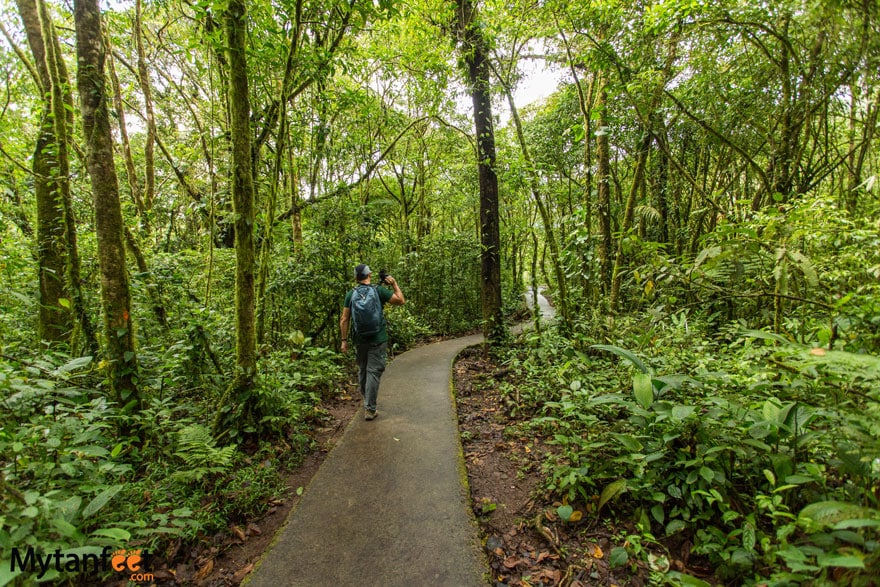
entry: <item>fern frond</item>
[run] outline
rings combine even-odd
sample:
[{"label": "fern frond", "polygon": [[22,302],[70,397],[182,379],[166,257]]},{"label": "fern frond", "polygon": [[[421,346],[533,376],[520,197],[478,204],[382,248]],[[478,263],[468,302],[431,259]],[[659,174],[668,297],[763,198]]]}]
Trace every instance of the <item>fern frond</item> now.
[{"label": "fern frond", "polygon": [[222,470],[230,466],[235,449],[234,445],[221,448],[216,448],[216,442],[207,427],[199,424],[187,426],[178,431],[178,450],[174,453],[177,457],[181,458],[187,466],[195,469],[200,468],[206,468]]}]

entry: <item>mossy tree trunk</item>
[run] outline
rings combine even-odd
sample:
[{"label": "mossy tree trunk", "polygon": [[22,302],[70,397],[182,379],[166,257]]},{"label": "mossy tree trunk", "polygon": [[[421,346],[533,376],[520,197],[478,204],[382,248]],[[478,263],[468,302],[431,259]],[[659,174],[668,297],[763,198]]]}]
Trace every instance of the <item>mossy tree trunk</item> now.
[{"label": "mossy tree trunk", "polygon": [[87,351],[97,353],[97,341],[91,319],[85,309],[80,284],[80,268],[75,221],[70,197],[68,151],[69,129],[73,124],[73,106],[69,78],[55,30],[44,3],[33,0],[18,0],[18,7],[34,59],[35,81],[44,100],[39,131],[32,164],[35,178],[35,193],[37,204],[37,248],[40,297],[38,325],[38,332],[42,340],[52,342],[69,340],[74,350],[77,339],[75,324],[79,323]]},{"label": "mossy tree trunk", "polygon": [[18,10],[24,25],[38,77],[35,81],[44,100],[40,120],[40,127],[32,162],[37,218],[37,256],[40,299],[38,321],[38,334],[44,342],[64,342],[73,328],[72,314],[63,306],[63,300],[69,300],[64,278],[66,266],[66,248],[64,244],[64,210],[60,203],[54,179],[57,174],[56,139],[51,104],[51,81],[46,60],[45,41],[36,1],[31,0],[18,0]]},{"label": "mossy tree trunk", "polygon": [[215,432],[220,432],[223,426],[233,423],[240,428],[259,422],[258,406],[253,392],[257,367],[256,338],[256,269],[254,235],[255,203],[255,191],[252,172],[252,160],[246,48],[247,28],[246,4],[244,0],[230,0],[225,16],[228,66],[230,131],[232,144],[232,190],[235,219],[234,223],[236,262],[235,294],[236,374],[230,387],[222,400],[215,423]]},{"label": "mossy tree trunk", "polygon": [[81,105],[86,151],[86,165],[91,181],[96,222],[95,226],[101,281],[101,297],[104,322],[105,356],[109,371],[109,379],[114,399],[121,405],[136,409],[140,407],[140,398],[137,387],[137,360],[132,320],[130,314],[130,294],[125,262],[124,227],[119,196],[118,182],[115,169],[112,137],[107,103],[109,99],[105,77],[105,44],[102,37],[101,15],[97,0],[75,0],[74,6],[78,67],[77,79]]}]

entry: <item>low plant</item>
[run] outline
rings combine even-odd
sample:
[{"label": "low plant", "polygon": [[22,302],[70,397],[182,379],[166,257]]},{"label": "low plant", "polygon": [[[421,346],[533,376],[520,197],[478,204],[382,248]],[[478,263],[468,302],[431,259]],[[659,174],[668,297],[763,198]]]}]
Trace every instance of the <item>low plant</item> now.
[{"label": "low plant", "polygon": [[[600,513],[594,504],[600,495],[606,513],[632,520],[645,540],[690,540],[695,554],[706,557],[719,578],[752,577],[743,582],[845,579],[849,584],[863,584],[878,558],[877,484],[880,479],[877,427],[879,360],[869,355],[829,351],[758,331],[723,329],[712,340],[700,324],[679,320],[675,325],[639,329],[634,336],[643,345],[664,351],[647,356],[613,344],[593,345],[581,351],[552,342],[554,334],[528,334],[523,345],[512,350],[508,364],[519,371],[522,383],[508,394],[533,411],[527,427],[544,435],[557,450],[546,466],[546,488],[564,503],[580,502],[597,517]],[[647,565],[647,551],[630,548],[618,552],[620,560],[642,557]],[[618,324],[617,332],[626,331],[626,324]],[[630,547],[639,541],[626,539]]]}]

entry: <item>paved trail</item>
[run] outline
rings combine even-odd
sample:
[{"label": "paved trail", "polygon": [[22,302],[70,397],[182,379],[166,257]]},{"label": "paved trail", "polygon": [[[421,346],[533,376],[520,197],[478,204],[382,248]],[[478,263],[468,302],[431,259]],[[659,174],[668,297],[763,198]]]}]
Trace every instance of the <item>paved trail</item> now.
[{"label": "paved trail", "polygon": [[246,583],[247,587],[329,586],[336,587],[473,587],[487,585],[478,529],[470,512],[466,478],[451,387],[451,368],[454,357],[464,348],[482,342],[482,336],[478,335],[424,346],[402,354],[389,363],[380,388],[377,419],[366,423],[360,411],[321,466],[271,549]]}]

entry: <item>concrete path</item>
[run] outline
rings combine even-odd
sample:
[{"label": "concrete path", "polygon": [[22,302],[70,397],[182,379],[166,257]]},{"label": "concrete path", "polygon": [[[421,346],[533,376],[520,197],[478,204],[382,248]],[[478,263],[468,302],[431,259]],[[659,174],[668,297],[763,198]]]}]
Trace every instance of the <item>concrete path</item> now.
[{"label": "concrete path", "polygon": [[380,387],[377,420],[365,422],[360,411],[318,471],[274,544],[245,583],[249,587],[327,586],[332,587],[474,587],[488,585],[476,523],[472,518],[451,385],[452,360],[463,348],[483,342],[481,334],[420,347],[399,356],[389,363]]}]

